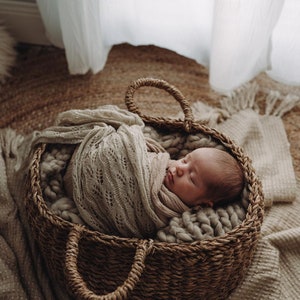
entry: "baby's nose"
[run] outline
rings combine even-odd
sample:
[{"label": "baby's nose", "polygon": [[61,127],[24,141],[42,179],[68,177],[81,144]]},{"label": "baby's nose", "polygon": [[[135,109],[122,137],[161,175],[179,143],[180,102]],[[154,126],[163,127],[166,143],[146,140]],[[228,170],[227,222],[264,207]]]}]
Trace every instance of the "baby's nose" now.
[{"label": "baby's nose", "polygon": [[169,168],[169,170],[171,174],[179,176],[179,177],[183,175],[183,170],[179,167],[181,166],[175,165],[177,166],[173,166]]},{"label": "baby's nose", "polygon": [[176,167],[176,172],[177,176],[181,177],[182,176],[183,176],[185,172],[185,168],[186,169],[184,165],[180,164],[179,163]]}]

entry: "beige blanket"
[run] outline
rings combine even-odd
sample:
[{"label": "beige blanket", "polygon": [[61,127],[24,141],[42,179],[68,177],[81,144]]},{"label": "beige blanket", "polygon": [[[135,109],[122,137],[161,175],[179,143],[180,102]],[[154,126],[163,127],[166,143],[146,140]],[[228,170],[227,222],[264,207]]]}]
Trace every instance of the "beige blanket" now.
[{"label": "beige blanket", "polygon": [[289,144],[281,117],[295,105],[300,104],[300,99],[292,95],[288,95],[281,101],[278,92],[271,92],[266,100],[264,112],[259,113],[255,102],[258,89],[256,84],[249,84],[242,88],[223,100],[223,108],[229,110],[230,117],[222,123],[218,124],[217,128],[228,134],[234,133],[235,141],[242,146],[253,160],[253,164],[262,180],[266,201],[266,213],[262,228],[262,236],[253,260],[244,280],[229,298],[233,300],[247,299],[251,300],[255,299],[294,300],[299,299],[300,291],[300,206],[300,182],[295,177],[289,149]]},{"label": "beige blanket", "polygon": [[267,211],[262,228],[262,237],[258,244],[257,252],[256,250],[253,261],[243,281],[228,299],[233,300],[241,300],[239,299],[252,300],[256,299],[265,300],[298,300],[300,293],[300,217],[300,185],[298,182],[297,196],[295,201],[291,204],[281,203],[275,204],[272,208]]},{"label": "beige blanket", "polygon": [[48,299],[64,299],[59,288],[56,288],[57,283],[51,281],[44,266],[43,260],[31,235],[29,227],[26,218],[26,212],[24,207],[25,187],[23,174],[16,174],[15,169],[18,161],[24,159],[23,154],[27,154],[29,150],[25,145],[28,145],[28,141],[24,140],[23,136],[18,135],[13,131],[9,129],[0,129],[0,136],[0,219],[0,299]]},{"label": "beige blanket", "polygon": [[[43,262],[38,252],[27,225],[23,202],[24,196],[23,174],[15,178],[14,170],[18,156],[29,152],[23,148],[22,137],[9,130],[1,130],[0,183],[1,190],[0,197],[0,271],[0,299],[69,299],[64,291],[58,287],[54,278],[50,279],[46,271],[43,267]],[[280,202],[285,200],[285,196],[278,198],[274,196],[270,202],[271,206],[267,211],[262,229],[262,238],[259,243],[253,262],[240,286],[231,295],[230,299],[299,299],[300,289],[300,217],[300,190],[295,188],[285,204]],[[271,153],[275,154],[283,147],[286,151],[284,156],[288,158],[288,162],[282,172],[278,165],[279,174],[287,175],[285,170],[290,170],[290,158],[287,144],[282,144],[282,135],[273,143]],[[292,184],[288,184],[289,189],[295,186],[296,181],[293,172],[288,177]],[[229,121],[234,119],[234,113],[222,116]],[[275,122],[280,123],[280,117],[270,116]],[[252,136],[243,139],[248,145],[252,140]],[[240,128],[242,124],[238,123],[227,128]],[[264,167],[259,172],[264,183]],[[272,130],[274,126],[262,128],[267,133],[267,129]],[[247,106],[242,114],[246,114]],[[286,187],[279,182],[281,188]],[[240,95],[242,100],[246,95]],[[255,156],[252,162],[256,163]],[[260,127],[265,125],[262,121]],[[284,140],[287,141],[284,132]],[[262,118],[268,119],[267,115]]]}]

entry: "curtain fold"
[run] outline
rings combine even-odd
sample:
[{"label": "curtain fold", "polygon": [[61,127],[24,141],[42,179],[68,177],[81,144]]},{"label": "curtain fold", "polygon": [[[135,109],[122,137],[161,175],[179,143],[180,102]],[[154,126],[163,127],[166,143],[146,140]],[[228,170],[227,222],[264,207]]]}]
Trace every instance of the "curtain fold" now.
[{"label": "curtain fold", "polygon": [[84,1],[80,0],[65,1],[55,0],[36,0],[47,31],[47,35],[50,41],[56,46],[65,48],[69,71],[72,74],[84,74],[90,71],[96,73],[102,70],[105,64],[111,45],[105,45],[103,41],[102,18],[102,9],[103,1],[95,0]]},{"label": "curtain fold", "polygon": [[275,80],[292,85],[300,85],[300,9],[300,0],[286,0],[282,9],[281,15],[275,28],[274,29],[272,37],[273,50],[271,54],[272,68],[271,70],[267,71],[267,74]]},{"label": "curtain fold", "polygon": [[110,45],[114,45],[126,42],[136,46],[141,45],[147,45],[151,44],[174,51],[184,56],[192,58],[203,65],[207,66],[209,62],[209,57],[212,21],[213,17],[214,1],[208,0],[172,0],[153,0],[149,1],[145,0],[128,0],[124,1],[116,0],[103,1],[103,24],[105,35],[105,44]]},{"label": "curtain fold", "polygon": [[271,52],[271,36],[282,9],[283,0],[263,0],[245,0],[241,1],[231,0],[215,0],[214,24],[212,36],[210,59],[210,83],[213,88],[225,92],[236,88],[243,83],[248,81],[254,77],[260,72],[271,68],[270,54]]},{"label": "curtain fold", "polygon": [[91,0],[87,1],[77,0],[67,0],[63,1],[55,0],[36,0],[50,41],[56,46],[65,48],[70,74],[83,74],[90,71],[96,73],[103,69],[109,52],[112,46],[125,42],[134,45],[154,45],[174,51],[179,54],[195,60],[209,69],[209,80],[212,88],[223,93],[227,93],[256,76],[259,72],[266,71],[269,76],[284,83],[295,85],[300,85],[300,36],[298,32],[300,25],[300,0],[188,0],[151,0]]}]

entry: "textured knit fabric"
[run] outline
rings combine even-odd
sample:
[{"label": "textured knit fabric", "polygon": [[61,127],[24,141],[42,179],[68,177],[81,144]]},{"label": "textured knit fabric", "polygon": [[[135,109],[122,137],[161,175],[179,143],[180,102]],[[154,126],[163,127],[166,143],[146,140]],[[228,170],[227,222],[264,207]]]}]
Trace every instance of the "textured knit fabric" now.
[{"label": "textured knit fabric", "polygon": [[299,283],[300,277],[300,189],[300,183],[298,183],[297,195],[296,200],[292,203],[276,203],[267,211],[262,228],[262,237],[259,241],[252,263],[242,282],[229,298],[231,300],[238,300],[242,299],[249,300],[257,299],[264,300],[284,300],[288,299],[295,300],[299,299],[300,291],[300,287]]},{"label": "textured knit fabric", "polygon": [[31,138],[27,139],[10,129],[0,129],[0,192],[0,202],[1,206],[0,213],[0,299],[38,299],[42,300],[69,299],[67,295],[61,295],[60,290],[56,288],[57,283],[50,280],[42,258],[33,238],[27,220],[27,216],[24,204],[24,200],[26,192],[25,177],[25,172],[16,172],[16,166],[18,169],[19,161],[27,161]]},{"label": "textured knit fabric", "polygon": [[152,153],[147,151],[147,144],[140,127],[135,125],[127,126],[123,124],[116,130],[110,126],[104,126],[91,131],[78,147],[74,154],[67,170],[65,181],[68,190],[74,200],[83,220],[94,229],[109,234],[120,235],[124,237],[145,237],[154,236],[159,228],[166,226],[168,221],[171,217],[178,216],[184,211],[188,209],[177,196],[166,189],[162,189],[165,172],[170,157],[168,153]]},{"label": "textured knit fabric", "polygon": [[[162,153],[149,157],[147,145],[151,142],[145,138],[142,131],[144,124],[140,118],[134,114],[111,105],[107,105],[94,110],[74,110],[63,113],[59,116],[56,126],[47,129],[37,134],[33,141],[33,145],[41,141],[48,143],[78,144],[70,164],[72,170],[67,170],[66,186],[74,201],[81,217],[91,228],[107,234],[119,235],[125,237],[153,237],[159,228],[166,226],[168,221],[171,217],[178,216],[184,211],[188,209],[177,196],[165,189],[161,191],[168,162],[170,158],[169,153]],[[148,146],[155,149],[156,144]]]}]

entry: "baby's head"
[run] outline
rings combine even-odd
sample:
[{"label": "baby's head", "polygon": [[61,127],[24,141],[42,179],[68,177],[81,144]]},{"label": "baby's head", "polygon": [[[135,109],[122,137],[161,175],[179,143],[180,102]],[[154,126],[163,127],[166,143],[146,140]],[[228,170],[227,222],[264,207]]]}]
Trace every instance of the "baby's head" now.
[{"label": "baby's head", "polygon": [[243,173],[236,159],[227,152],[214,148],[198,148],[179,160],[170,160],[164,182],[165,186],[172,192],[178,196],[186,205],[190,207],[200,205],[207,205],[212,207],[216,204],[226,203],[235,200],[242,192],[244,184],[244,178]]}]

